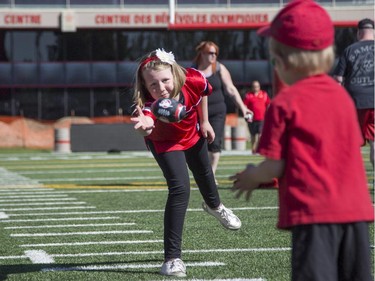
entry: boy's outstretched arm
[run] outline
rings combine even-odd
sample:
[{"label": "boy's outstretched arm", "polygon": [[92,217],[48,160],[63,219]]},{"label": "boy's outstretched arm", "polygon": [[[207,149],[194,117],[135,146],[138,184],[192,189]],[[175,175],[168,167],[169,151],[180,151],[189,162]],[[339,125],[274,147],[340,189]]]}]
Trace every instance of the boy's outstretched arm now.
[{"label": "boy's outstretched arm", "polygon": [[281,177],[284,171],[284,167],[285,165],[284,160],[275,160],[267,158],[257,166],[251,164],[247,165],[246,169],[228,178],[233,181],[233,185],[232,190],[237,193],[235,198],[239,198],[245,191],[245,197],[248,201],[253,190],[259,187],[260,184],[265,183],[271,182],[275,178]]}]

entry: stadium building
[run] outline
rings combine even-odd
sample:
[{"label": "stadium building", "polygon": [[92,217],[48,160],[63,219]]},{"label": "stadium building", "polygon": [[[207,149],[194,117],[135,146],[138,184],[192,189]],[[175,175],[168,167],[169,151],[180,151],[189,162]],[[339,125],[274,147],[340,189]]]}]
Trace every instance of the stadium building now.
[{"label": "stadium building", "polygon": [[[0,116],[23,116],[39,120],[56,120],[65,116],[79,116],[94,117],[120,115],[129,115],[131,111],[132,84],[137,61],[146,53],[157,48],[163,48],[174,52],[178,61],[185,66],[190,66],[195,54],[194,48],[201,40],[212,40],[220,46],[219,60],[227,66],[237,87],[244,92],[254,78],[259,80],[264,88],[270,92],[272,69],[269,63],[266,39],[257,37],[256,29],[270,22],[285,1],[277,0],[129,0],[0,0]],[[336,49],[338,56],[346,46],[355,41],[356,28],[357,21],[365,17],[374,18],[374,0],[322,0],[318,1],[329,11],[335,25],[336,33]]]}]

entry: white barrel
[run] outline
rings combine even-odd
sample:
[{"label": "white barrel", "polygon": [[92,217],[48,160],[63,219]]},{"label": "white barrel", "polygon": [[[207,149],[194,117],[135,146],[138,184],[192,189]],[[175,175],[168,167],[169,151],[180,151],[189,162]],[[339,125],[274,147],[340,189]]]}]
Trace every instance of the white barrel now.
[{"label": "white barrel", "polygon": [[54,150],[55,152],[64,153],[70,153],[71,151],[70,132],[70,128],[57,128],[59,129],[55,129],[55,143]]},{"label": "white barrel", "polygon": [[229,125],[225,125],[224,130],[224,150],[230,151],[231,149],[232,151],[232,139],[231,126]]},{"label": "white barrel", "polygon": [[240,123],[239,122],[238,126],[232,128],[231,133],[232,131],[232,149],[235,150],[244,151],[246,150],[247,138],[247,132],[248,128],[244,125]]}]

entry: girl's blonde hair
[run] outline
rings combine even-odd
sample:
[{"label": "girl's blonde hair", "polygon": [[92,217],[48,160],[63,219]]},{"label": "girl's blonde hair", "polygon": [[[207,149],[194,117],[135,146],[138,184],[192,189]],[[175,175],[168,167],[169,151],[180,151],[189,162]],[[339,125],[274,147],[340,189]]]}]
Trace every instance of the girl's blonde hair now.
[{"label": "girl's blonde hair", "polygon": [[[216,51],[216,58],[219,54],[219,48],[214,42],[210,41],[202,41],[197,45],[195,49],[197,54],[193,60],[194,64],[198,67],[201,62],[203,54],[209,52],[210,47],[214,47]],[[212,65],[212,70],[215,74],[217,67],[217,61],[215,61]]]},{"label": "girl's blonde hair", "polygon": [[335,57],[334,52],[333,46],[330,46],[322,50],[316,51],[312,51],[295,48],[283,44],[270,37],[269,44],[270,53],[278,56],[282,58],[285,64],[290,67],[295,71],[299,73],[306,74],[310,74],[329,73],[333,65]]},{"label": "girl's blonde hair", "polygon": [[146,102],[151,96],[146,87],[145,82],[143,76],[143,71],[146,69],[150,69],[160,71],[170,68],[173,76],[174,86],[173,92],[170,95],[171,99],[175,97],[180,93],[181,89],[184,84],[186,80],[186,69],[179,65],[173,60],[173,63],[165,62],[161,61],[156,55],[156,51],[152,51],[151,53],[142,58],[140,62],[136,71],[134,91],[133,98],[134,103],[142,108]]}]

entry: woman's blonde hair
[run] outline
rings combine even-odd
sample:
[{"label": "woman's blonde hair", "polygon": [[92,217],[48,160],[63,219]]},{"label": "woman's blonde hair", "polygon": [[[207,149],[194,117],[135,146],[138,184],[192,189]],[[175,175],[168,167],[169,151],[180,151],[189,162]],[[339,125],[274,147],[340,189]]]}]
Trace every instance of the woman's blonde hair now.
[{"label": "woman's blonde hair", "polygon": [[288,66],[294,69],[294,71],[301,73],[312,74],[326,73],[330,72],[334,62],[334,50],[332,45],[322,50],[316,51],[312,51],[295,48],[283,44],[270,37],[269,44],[270,53],[278,56],[283,59],[284,63]]},{"label": "woman's blonde hair", "polygon": [[175,97],[180,93],[181,89],[184,84],[186,80],[186,69],[181,66],[174,61],[171,63],[161,61],[156,55],[156,51],[153,51],[141,59],[136,72],[133,99],[134,103],[139,106],[143,107],[148,99],[152,97],[151,96],[146,87],[142,72],[146,69],[150,69],[160,71],[170,68],[173,76],[174,86],[173,92],[170,95],[171,99]]},{"label": "woman's blonde hair", "polygon": [[[193,60],[194,64],[198,67],[201,62],[203,54],[209,52],[210,47],[214,47],[216,51],[216,56],[220,55],[219,54],[219,48],[214,42],[210,41],[202,41],[196,46],[195,50],[197,54]],[[212,65],[212,70],[215,74],[217,67],[217,61],[215,61]]]}]

